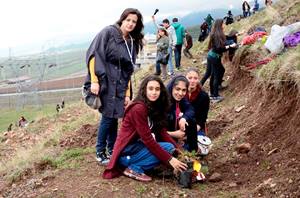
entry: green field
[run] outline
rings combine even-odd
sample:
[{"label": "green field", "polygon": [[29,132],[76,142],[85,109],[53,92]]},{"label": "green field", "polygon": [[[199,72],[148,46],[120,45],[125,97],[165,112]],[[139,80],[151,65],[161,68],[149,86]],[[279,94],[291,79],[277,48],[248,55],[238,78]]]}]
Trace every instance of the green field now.
[{"label": "green field", "polygon": [[11,123],[15,126],[12,127],[15,128],[21,116],[23,116],[30,122],[39,118],[40,118],[53,115],[56,114],[55,108],[55,104],[48,104],[50,105],[45,105],[40,108],[33,106],[28,106],[24,108],[17,111],[14,109],[2,109],[1,111],[0,124],[0,133],[3,133],[1,132],[6,131],[10,123]]}]

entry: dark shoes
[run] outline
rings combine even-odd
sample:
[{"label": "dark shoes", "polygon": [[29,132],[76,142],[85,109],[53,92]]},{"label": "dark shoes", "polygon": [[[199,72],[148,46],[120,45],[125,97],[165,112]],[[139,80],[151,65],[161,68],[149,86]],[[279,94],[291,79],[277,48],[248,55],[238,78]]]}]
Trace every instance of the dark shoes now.
[{"label": "dark shoes", "polygon": [[96,160],[102,165],[107,165],[109,163],[109,159],[106,154],[105,152],[97,152],[96,155]]},{"label": "dark shoes", "polygon": [[156,72],[153,74],[158,76],[162,73]]},{"label": "dark shoes", "polygon": [[124,175],[131,178],[138,180],[138,181],[147,182],[151,181],[152,179],[151,177],[146,175],[147,174],[142,173],[138,173],[128,168],[126,168],[123,172]]}]

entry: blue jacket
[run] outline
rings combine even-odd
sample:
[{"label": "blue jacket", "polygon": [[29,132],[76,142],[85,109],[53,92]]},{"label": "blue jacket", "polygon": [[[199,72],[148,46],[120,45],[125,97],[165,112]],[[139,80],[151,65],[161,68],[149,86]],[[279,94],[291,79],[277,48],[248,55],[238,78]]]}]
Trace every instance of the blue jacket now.
[{"label": "blue jacket", "polygon": [[[179,77],[183,77],[181,76],[176,76],[168,83],[167,88],[168,91],[171,99],[171,105],[170,109],[168,113],[168,130],[173,131],[178,129],[175,129],[176,113],[176,102],[174,99],[172,95],[172,91],[174,84],[175,80]],[[180,101],[179,102],[179,107],[184,116],[181,116],[187,120],[187,122],[191,121],[195,122],[195,114],[193,106],[190,103],[186,97],[185,97]]]},{"label": "blue jacket", "polygon": [[[127,89],[129,81],[134,70],[134,67],[132,63],[129,55],[120,29],[118,25],[111,25],[106,27],[95,37],[90,46],[87,52],[86,56],[86,60],[87,66],[91,57],[95,57],[95,73],[99,79],[100,89],[100,96],[102,104],[101,108],[98,110],[105,116],[111,118],[118,118],[123,117],[124,111],[124,107],[125,93]],[[130,39],[127,43],[130,50],[133,46],[133,62],[135,62],[137,51],[135,45],[131,46]],[[90,76],[89,71],[85,82],[90,82]]]}]

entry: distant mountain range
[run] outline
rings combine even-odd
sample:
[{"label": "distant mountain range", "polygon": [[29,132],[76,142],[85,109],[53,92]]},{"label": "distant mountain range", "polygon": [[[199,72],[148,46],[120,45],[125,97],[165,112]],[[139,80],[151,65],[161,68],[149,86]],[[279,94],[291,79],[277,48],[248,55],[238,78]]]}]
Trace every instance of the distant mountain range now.
[{"label": "distant mountain range", "polygon": [[[54,51],[58,52],[69,51],[74,50],[87,49],[93,38],[95,34],[88,33],[81,35],[74,35],[64,38],[59,38],[61,45],[50,46],[47,50],[49,52],[54,52]],[[223,18],[227,15],[228,9],[214,9],[210,10],[195,12],[191,13],[182,17],[178,17],[181,24],[182,24],[187,28],[195,26],[200,26],[206,16],[210,13],[214,19]],[[24,46],[17,48],[12,49],[14,55],[19,56],[17,55],[32,53],[36,53],[40,51],[40,45],[33,45],[31,46]],[[152,21],[144,24],[144,34],[156,34],[156,28]],[[0,49],[0,56],[4,57],[8,55],[8,49]],[[232,13],[235,15],[240,15],[242,11],[237,9],[231,9]],[[157,23],[161,23],[164,18],[157,18]],[[172,18],[177,17],[178,16],[171,16],[167,18],[172,22]]]}]

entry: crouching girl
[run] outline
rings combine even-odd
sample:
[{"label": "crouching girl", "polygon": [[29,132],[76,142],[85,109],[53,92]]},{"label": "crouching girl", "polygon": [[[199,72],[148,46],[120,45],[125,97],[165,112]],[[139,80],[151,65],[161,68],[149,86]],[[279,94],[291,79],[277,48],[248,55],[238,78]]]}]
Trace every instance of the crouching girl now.
[{"label": "crouching girl", "polygon": [[114,146],[114,151],[110,161],[106,169],[103,174],[103,177],[107,179],[117,177],[122,173],[126,176],[141,181],[152,181],[151,177],[145,174],[146,171],[151,169],[162,163],[171,165],[176,171],[181,171],[186,170],[187,165],[173,157],[172,154],[175,150],[176,144],[166,131],[167,121],[167,110],[169,106],[169,101],[166,89],[159,77],[152,75],[150,75],[143,80],[137,95],[132,104],[126,109],[123,121]]}]

